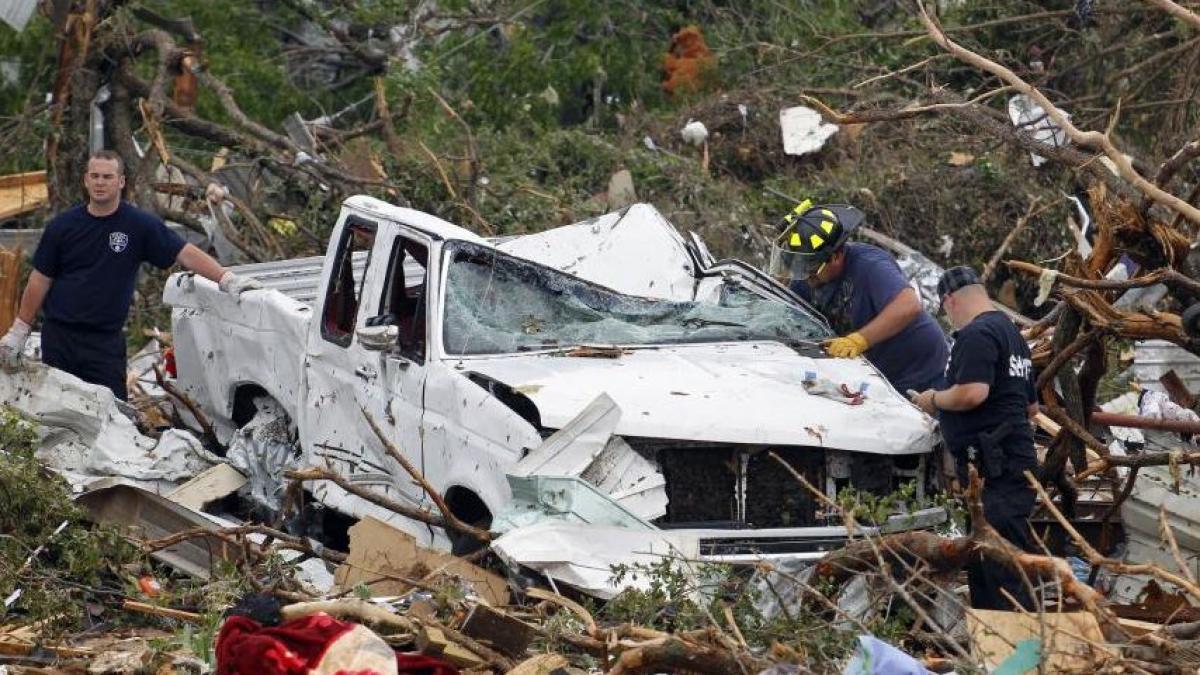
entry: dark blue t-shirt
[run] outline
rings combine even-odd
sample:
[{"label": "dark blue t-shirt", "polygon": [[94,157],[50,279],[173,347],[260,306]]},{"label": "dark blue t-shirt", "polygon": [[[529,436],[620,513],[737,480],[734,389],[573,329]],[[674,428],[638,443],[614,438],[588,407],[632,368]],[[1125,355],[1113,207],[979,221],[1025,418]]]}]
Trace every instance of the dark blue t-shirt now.
[{"label": "dark blue t-shirt", "polygon": [[956,454],[975,444],[981,431],[991,433],[1006,421],[1013,423],[1012,435],[1023,438],[1028,437],[1028,450],[1032,453],[1032,432],[1028,424],[1027,405],[1035,401],[1031,355],[1028,346],[1011,320],[1000,311],[990,311],[981,314],[955,334],[946,376],[949,386],[966,383],[983,383],[989,385],[989,394],[983,403],[971,410],[958,412],[941,411],[940,418],[943,436],[949,449]]},{"label": "dark blue t-shirt", "polygon": [[139,266],[144,260],[164,269],[172,265],[185,243],[181,237],[167,228],[162,219],[122,201],[115,213],[102,217],[91,216],[84,205],[75,206],[53,218],[46,227],[32,261],[34,268],[54,280],[43,306],[45,319],[100,332],[120,331],[127,317]]},{"label": "dark blue t-shirt", "polygon": [[[888,253],[872,245],[852,242],[845,245],[846,258],[845,269],[841,277],[814,290],[803,280],[793,280],[791,288],[818,308],[830,322],[832,328],[841,336],[857,331],[874,319],[898,294],[909,286],[898,265]],[[923,311],[917,317],[893,337],[870,347],[865,355],[899,392],[904,393],[907,389],[923,390],[940,383],[949,352],[944,334],[932,316]]]}]

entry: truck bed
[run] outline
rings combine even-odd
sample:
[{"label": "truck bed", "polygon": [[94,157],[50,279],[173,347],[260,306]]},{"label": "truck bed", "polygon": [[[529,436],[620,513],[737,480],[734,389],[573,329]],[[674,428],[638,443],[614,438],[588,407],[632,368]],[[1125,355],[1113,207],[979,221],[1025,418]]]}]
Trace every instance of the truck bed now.
[{"label": "truck bed", "polygon": [[[279,291],[288,297],[311,307],[318,295],[324,256],[309,257],[242,265],[230,268],[238,274],[255,278],[266,288]],[[353,263],[354,278],[360,281],[367,262],[367,253],[363,252],[355,255]]]}]

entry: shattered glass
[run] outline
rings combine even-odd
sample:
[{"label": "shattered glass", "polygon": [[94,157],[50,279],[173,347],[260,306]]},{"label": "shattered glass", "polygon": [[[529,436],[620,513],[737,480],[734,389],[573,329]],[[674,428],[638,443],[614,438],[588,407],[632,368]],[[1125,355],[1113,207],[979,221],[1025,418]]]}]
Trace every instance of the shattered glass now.
[{"label": "shattered glass", "polygon": [[444,343],[447,354],[460,355],[509,353],[587,345],[617,345],[632,346],[706,342],[777,341],[793,345],[828,338],[826,330],[815,318],[798,308],[763,298],[733,284],[725,284],[717,302],[678,302],[625,295],[549,268],[471,242],[453,242],[447,249],[448,268],[444,323]]}]

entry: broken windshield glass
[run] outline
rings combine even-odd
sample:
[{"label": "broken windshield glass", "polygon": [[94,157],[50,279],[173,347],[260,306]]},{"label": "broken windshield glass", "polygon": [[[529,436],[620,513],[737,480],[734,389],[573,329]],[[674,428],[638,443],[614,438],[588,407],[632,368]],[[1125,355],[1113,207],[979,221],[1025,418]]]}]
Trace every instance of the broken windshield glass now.
[{"label": "broken windshield glass", "polygon": [[444,343],[447,354],[458,355],[507,353],[583,345],[646,345],[683,343],[770,340],[793,344],[829,337],[827,331],[813,317],[798,308],[760,297],[733,284],[725,284],[718,302],[677,302],[624,295],[565,273],[468,242],[453,242],[448,248],[448,267],[444,322]]}]

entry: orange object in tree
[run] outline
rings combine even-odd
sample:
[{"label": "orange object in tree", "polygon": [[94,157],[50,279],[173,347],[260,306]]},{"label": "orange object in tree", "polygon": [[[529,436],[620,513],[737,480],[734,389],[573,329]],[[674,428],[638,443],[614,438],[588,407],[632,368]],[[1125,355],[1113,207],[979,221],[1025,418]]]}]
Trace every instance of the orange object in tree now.
[{"label": "orange object in tree", "polygon": [[664,58],[664,68],[666,72],[666,78],[663,83],[663,87],[669,94],[696,92],[704,88],[715,72],[716,59],[706,44],[699,26],[692,25],[683,28],[673,36],[670,49]]}]

